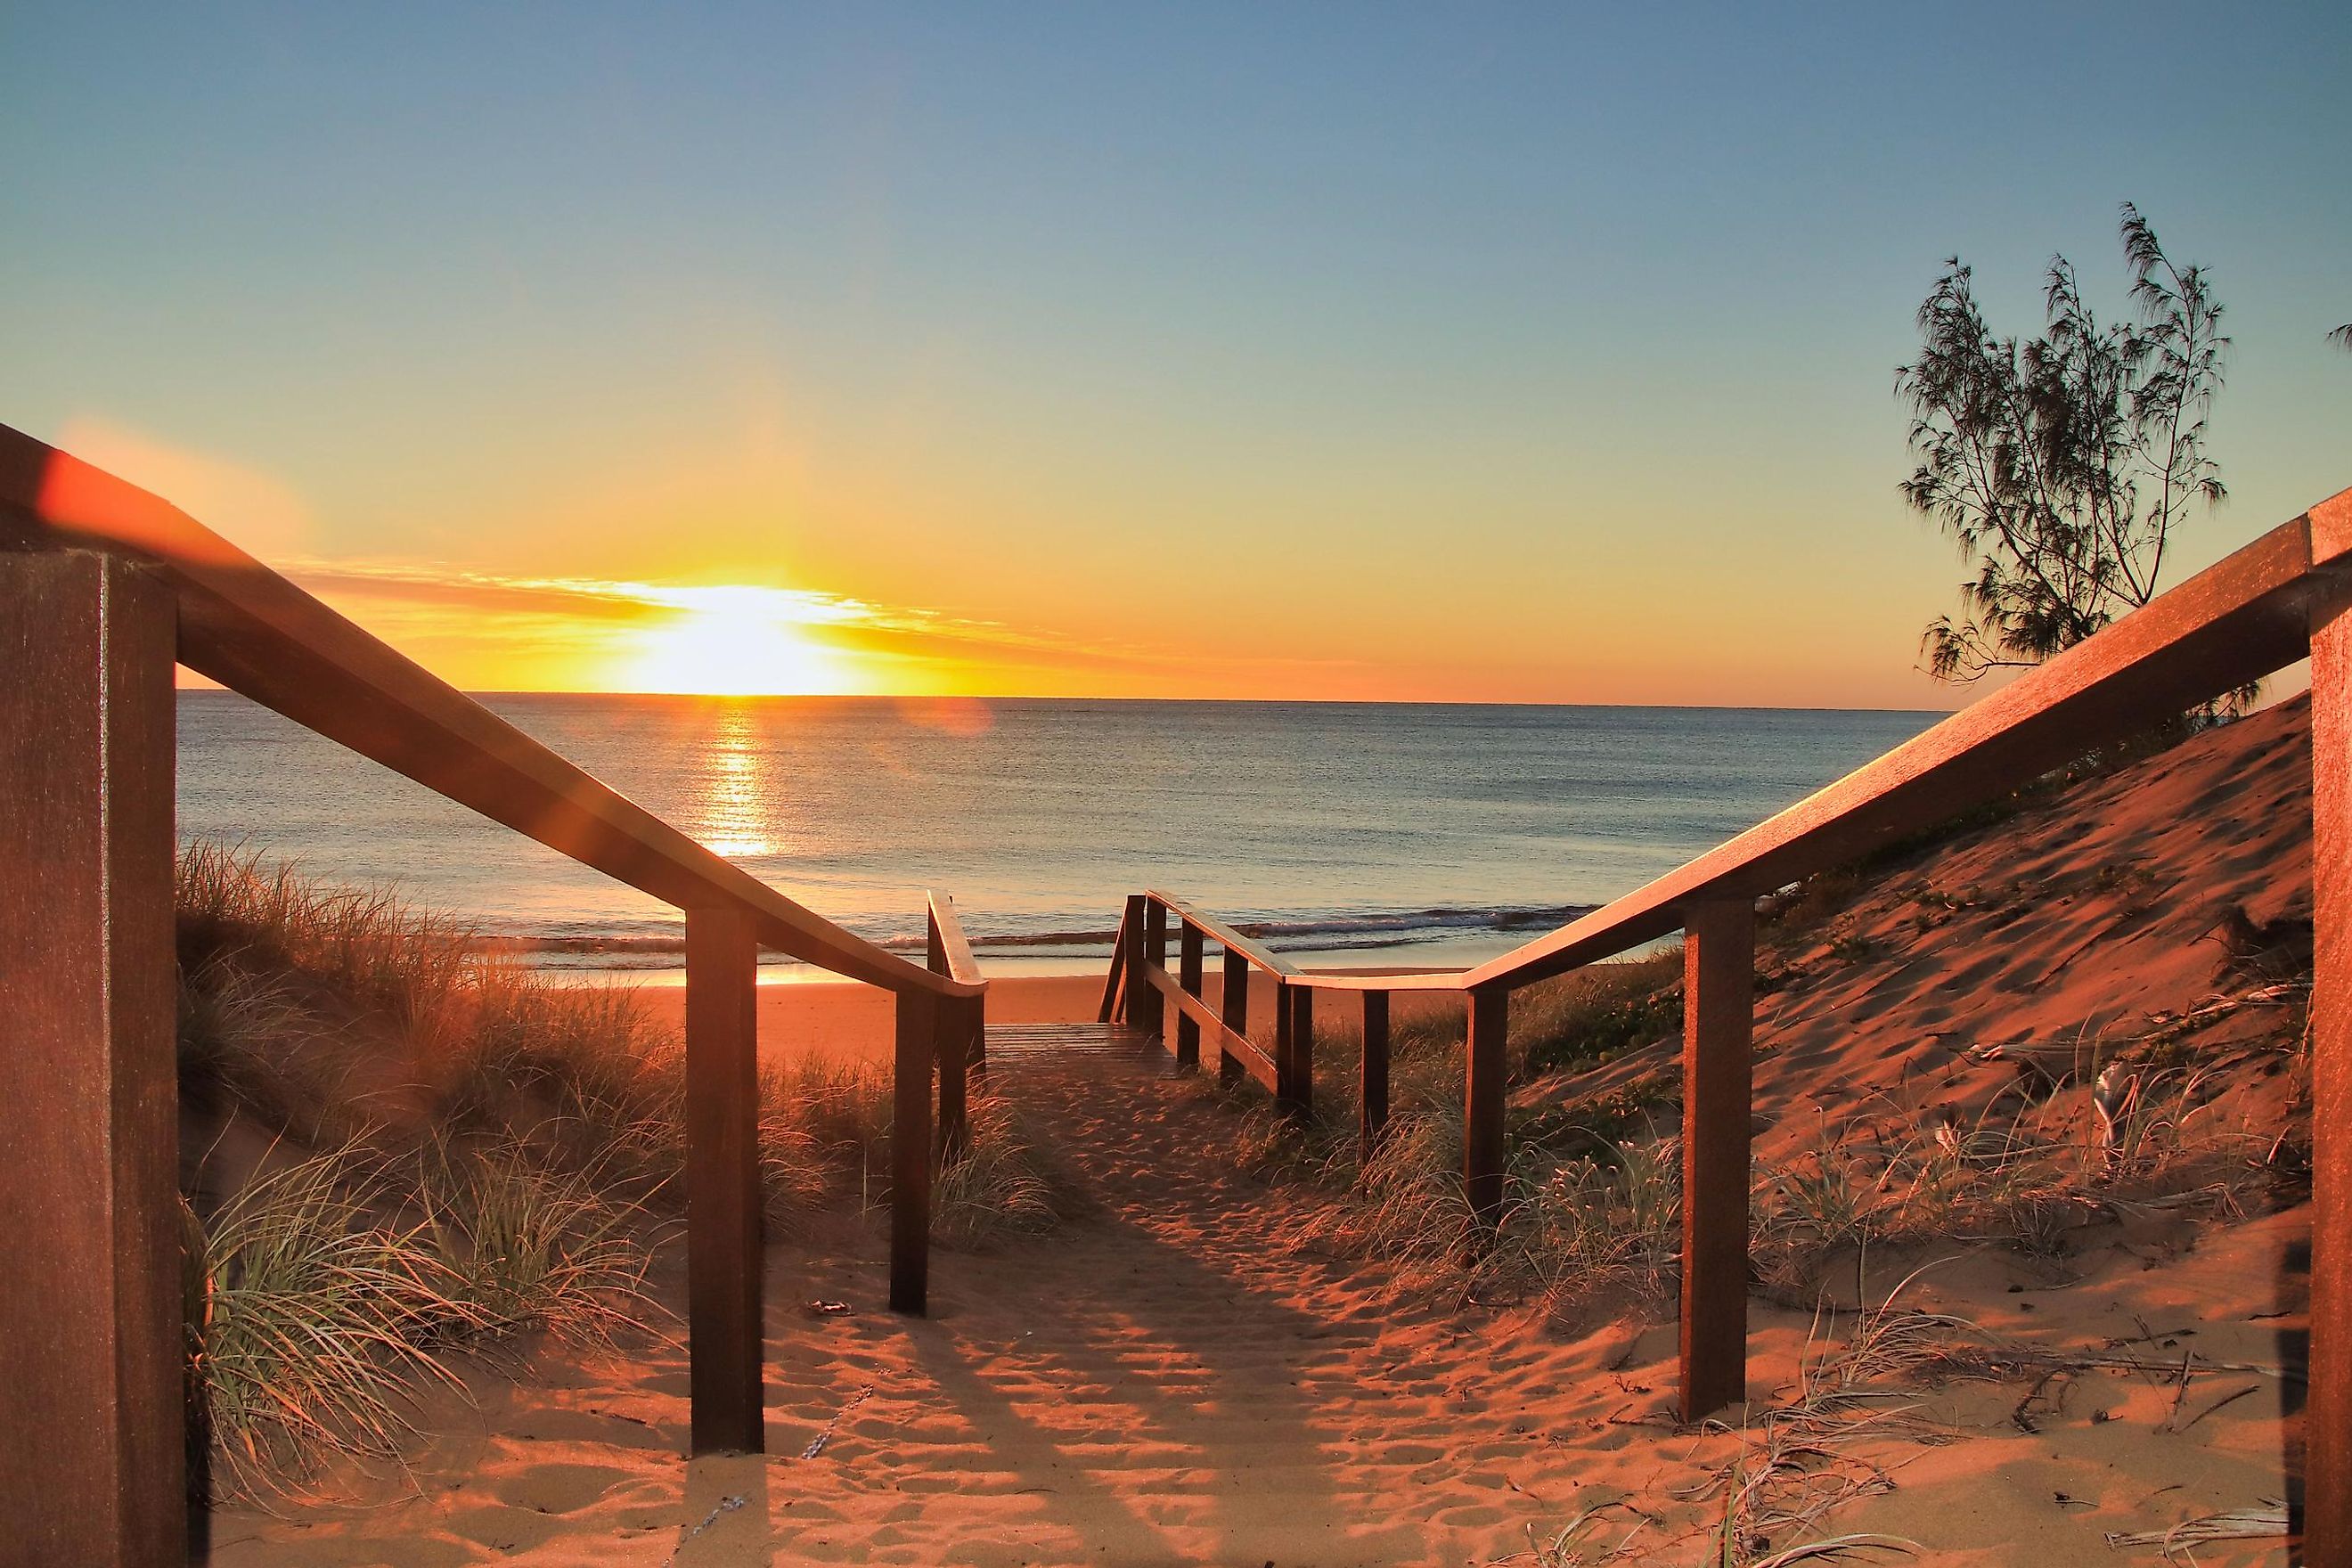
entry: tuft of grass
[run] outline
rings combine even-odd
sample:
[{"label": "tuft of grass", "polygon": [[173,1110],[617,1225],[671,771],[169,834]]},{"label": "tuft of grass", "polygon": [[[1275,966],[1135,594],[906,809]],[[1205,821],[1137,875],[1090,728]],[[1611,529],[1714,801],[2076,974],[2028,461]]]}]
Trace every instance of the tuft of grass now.
[{"label": "tuft of grass", "polygon": [[1529,988],[1514,1001],[1512,1029],[1514,1054],[1526,1078],[1601,1065],[1629,1050],[1676,1033],[1682,1024],[1681,950],[1680,944],[1639,959],[1601,963]]},{"label": "tuft of grass", "polygon": [[[600,1344],[643,1325],[649,1250],[670,1226],[684,1149],[684,1059],[677,1033],[654,1026],[625,989],[556,984],[509,958],[486,954],[460,925],[411,910],[390,891],[328,888],[244,848],[200,842],[184,847],[178,865],[181,1067],[190,1105],[222,1120],[252,1119],[278,1135],[261,1176],[234,1190],[204,1219],[188,1210],[190,1398],[201,1424],[208,1412],[217,1490],[257,1492],[304,1473],[329,1453],[396,1458],[418,1385],[456,1383],[443,1352],[507,1351],[532,1333]],[[887,1068],[811,1055],[770,1068],[761,1079],[760,1144],[766,1215],[782,1234],[833,1206],[863,1213],[887,1200],[891,1097]],[[969,1148],[934,1184],[935,1229],[943,1241],[967,1247],[1051,1228],[1063,1215],[1067,1183],[1009,1108],[983,1092],[973,1096]]]},{"label": "tuft of grass", "polygon": [[931,1221],[933,1237],[950,1245],[980,1248],[1005,1237],[1041,1235],[1055,1229],[1065,1215],[1066,1186],[1037,1141],[1031,1137],[1016,1110],[999,1096],[975,1096],[968,1105],[969,1141],[961,1156],[945,1163],[933,1183]]},{"label": "tuft of grass", "polygon": [[190,1214],[189,1376],[212,1440],[215,1492],[263,1491],[330,1453],[390,1458],[409,1431],[409,1388],[414,1382],[456,1383],[453,1373],[425,1347],[455,1330],[479,1327],[479,1321],[416,1230],[385,1227],[370,1212],[376,1180],[365,1157],[347,1150],[303,1160],[245,1185],[204,1226]]},{"label": "tuft of grass", "polygon": [[210,961],[226,959],[251,972],[278,972],[319,984],[364,1007],[423,1045],[437,1044],[459,1026],[477,962],[468,932],[451,920],[411,910],[391,889],[339,888],[307,879],[290,863],[267,861],[257,850],[202,839],[182,847],[175,868],[177,942],[183,971],[199,971]]},{"label": "tuft of grass", "polygon": [[585,1174],[550,1168],[514,1145],[464,1148],[443,1138],[425,1152],[419,1194],[425,1215],[422,1235],[428,1239],[447,1295],[466,1309],[450,1325],[470,1339],[489,1339],[536,1331],[570,1342],[609,1345],[619,1330],[644,1328],[640,1316],[648,1305],[642,1288],[649,1255],[638,1237],[640,1208],[609,1200]]}]

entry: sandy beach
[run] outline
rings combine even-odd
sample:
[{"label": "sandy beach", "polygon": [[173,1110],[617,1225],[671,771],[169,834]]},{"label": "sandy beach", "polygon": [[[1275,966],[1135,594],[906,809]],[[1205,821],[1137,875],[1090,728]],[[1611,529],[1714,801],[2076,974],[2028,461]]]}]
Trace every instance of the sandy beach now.
[{"label": "sandy beach", "polygon": [[[800,1054],[829,1054],[859,1060],[887,1061],[893,1046],[894,1010],[891,995],[874,987],[850,983],[796,983],[760,986],[758,994],[758,1026],[761,1055],[779,1059]],[[1099,973],[1013,977],[991,980],[987,1016],[992,1024],[1049,1024],[1093,1020],[1098,1014],[1104,978]],[[641,987],[635,994],[646,1015],[668,1027],[683,1028],[685,996],[683,985]],[[1423,1013],[1460,1015],[1463,1002],[1450,995],[1401,993],[1393,1005],[1399,1022]],[[1273,977],[1253,970],[1250,1008],[1254,1019],[1270,1018],[1276,991]],[[1343,1009],[1353,1015],[1353,1000],[1332,996],[1322,1000],[1323,1027],[1333,1026]],[[1223,975],[1213,970],[1203,980],[1203,994],[1213,1005],[1223,1006]]]},{"label": "sandy beach", "polygon": [[[329,1476],[331,1502],[217,1516],[213,1561],[228,1568],[306,1564],[908,1563],[1698,1563],[1735,1490],[1756,1479],[1837,1500],[1816,1531],[1907,1542],[1909,1561],[1986,1568],[2110,1554],[2109,1542],[2287,1496],[2298,1442],[2308,1207],[2258,1199],[2084,1207],[2046,1247],[1943,1245],[1833,1259],[1814,1296],[1752,1295],[1748,1405],[1693,1427],[1675,1422],[1673,1303],[1593,1298],[1569,1310],[1429,1291],[1392,1266],[1333,1247],[1329,1195],[1235,1157],[1241,1103],[1147,1047],[1113,1058],[1009,1052],[991,1081],[1067,1171],[1082,1209],[1059,1233],[935,1256],[928,1321],[888,1313],[878,1213],[769,1249],[767,1456],[687,1462],[684,1352],[661,1336],[596,1353],[545,1347],[520,1383],[483,1369],[466,1400],[436,1396],[405,1473]],[[2262,964],[2308,917],[2306,712],[2294,703],[1958,837],[1891,868],[1801,940],[1767,946],[1758,1025],[1759,1158],[1792,1170],[1831,1126],[1869,1137],[1979,1113],[2022,1083],[2079,1106],[2085,1089],[2058,1058],[2127,1039],[2185,1038],[2227,1085],[2193,1114],[2244,1128],[2249,1161],[2283,1123],[2282,1013]],[[861,987],[784,985],[761,992],[763,1048],[877,1055],[889,1041],[887,1003]],[[1000,1021],[1091,1019],[1098,979],[1009,981],[991,999]],[[1898,1307],[1940,1348],[1876,1380],[1851,1371],[1857,1346]],[[1671,1066],[1671,1037],[1568,1083],[1600,1095]],[[2272,1537],[2200,1544],[2205,1564],[2284,1563]],[[664,1251],[655,1298],[680,1309],[679,1258]],[[1344,1060],[1348,1020],[1333,1019],[1327,1060]],[[1756,1468],[1794,1440],[1809,1458]]]}]

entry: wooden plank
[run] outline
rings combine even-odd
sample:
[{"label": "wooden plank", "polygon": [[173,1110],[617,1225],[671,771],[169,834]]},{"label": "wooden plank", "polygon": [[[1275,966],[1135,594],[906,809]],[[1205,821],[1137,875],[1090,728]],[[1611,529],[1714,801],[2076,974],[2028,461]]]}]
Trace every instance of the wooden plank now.
[{"label": "wooden plank", "polygon": [[[942,998],[935,1013],[934,1055],[939,1075],[938,1156],[943,1163],[960,1156],[968,1144],[968,1074],[984,1070],[984,998]],[[973,959],[950,898],[936,889],[929,897],[927,963],[930,972],[984,985],[984,979]]]},{"label": "wooden plank", "polygon": [[1224,1061],[1234,1063],[1235,1074],[1244,1073],[1262,1083],[1271,1092],[1279,1092],[1277,1060],[1244,1034],[1229,1026],[1202,997],[1187,994],[1175,977],[1161,970],[1151,973],[1151,983],[1179,1013],[1200,1026],[1207,1043],[1216,1048]]},{"label": "wooden plank", "polygon": [[1114,937],[1113,947],[1097,1016],[1097,1022],[1108,1024],[1120,1017],[1123,1001],[1122,987],[1130,943],[1131,920],[1137,900],[1130,897]]},{"label": "wooden plank", "polygon": [[1463,969],[1421,969],[1400,971],[1369,969],[1358,971],[1296,970],[1291,983],[1320,992],[1349,993],[1408,991],[1459,994],[1465,991],[1464,977],[1469,971]]},{"label": "wooden plank", "polygon": [[686,1025],[688,1237],[691,1452],[761,1452],[763,1445],[762,1356],[763,1208],[760,1181],[756,1019],[756,947],[749,921],[738,909],[688,910]]},{"label": "wooden plank", "polygon": [[0,555],[0,1015],[8,1020],[0,1073],[8,1115],[0,1141],[0,1191],[8,1194],[9,1240],[0,1290],[0,1498],[7,1561],[73,1568],[182,1563],[187,1544],[173,922],[173,605],[167,587],[146,573],[89,552]]},{"label": "wooden plank", "polygon": [[1286,981],[1277,980],[1274,998],[1275,1029],[1271,1053],[1276,1075],[1273,1091],[1278,1104],[1287,1108],[1292,1093],[1292,1031],[1295,1026],[1296,1016]]},{"label": "wooden plank", "polygon": [[1280,993],[1290,1019],[1286,1033],[1288,1047],[1287,1088],[1279,1097],[1290,1114],[1303,1121],[1311,1118],[1313,1106],[1314,1020],[1314,991],[1306,987],[1286,984]]},{"label": "wooden plank", "polygon": [[943,974],[967,986],[985,986],[985,976],[972,953],[950,895],[933,889],[928,896],[932,962],[929,966],[932,973]]},{"label": "wooden plank", "polygon": [[1362,1034],[1360,1059],[1359,1167],[1370,1165],[1378,1151],[1389,1117],[1389,1077],[1391,1036],[1390,998],[1386,991],[1366,991],[1362,996]]},{"label": "wooden plank", "polygon": [[[1137,961],[1130,970],[1129,1023],[1150,1034],[1165,1037],[1165,1010],[1160,981],[1166,973],[1168,910],[1150,896],[1145,897],[1141,924],[1142,938]],[[1133,983],[1139,975],[1151,983],[1139,987]]]},{"label": "wooden plank", "polygon": [[[1223,1025],[1234,1036],[1246,1037],[1247,1029],[1251,966],[1246,953],[1229,947],[1224,950],[1220,1015]],[[1219,1077],[1223,1082],[1236,1082],[1246,1069],[1243,1059],[1220,1048]]]},{"label": "wooden plank", "polygon": [[[1201,928],[1187,921],[1182,925],[1180,939],[1180,987],[1184,994],[1197,1001],[1202,994],[1204,949]],[[1198,1066],[1201,1048],[1201,1026],[1190,1011],[1179,1011],[1175,1053],[1178,1065],[1190,1069]]]},{"label": "wooden plank", "polygon": [[1128,898],[1121,929],[1125,934],[1125,961],[1120,1020],[1133,1027],[1140,1028],[1138,996],[1149,989],[1145,975],[1144,955],[1146,938],[1145,909],[1148,900],[1144,895],[1131,895]]},{"label": "wooden plank", "polygon": [[919,992],[899,992],[896,997],[892,1128],[889,1304],[891,1310],[919,1317],[927,1314],[930,1168],[932,1153],[931,1082],[937,998]]},{"label": "wooden plank", "polygon": [[1685,911],[1683,1161],[1683,1256],[1680,1326],[1681,1376],[1679,1405],[1682,1420],[1690,1422],[1746,1398],[1754,929],[1753,902],[1740,899],[1697,903]]},{"label": "wooden plank", "polygon": [[2307,1568],[2352,1568],[2352,614],[2332,601],[2317,607],[2311,642],[2315,932],[2314,990],[2310,1006],[2313,1182],[2307,1393],[2303,1419],[2305,1439],[2304,1561]]},{"label": "wooden plank", "polygon": [[489,711],[161,499],[15,430],[0,425],[0,547],[89,547],[155,565],[178,600],[178,660],[285,716],[574,859],[682,909],[736,903],[751,913],[760,942],[835,973],[887,987],[969,995],[967,984],[935,975],[816,914],[709,850]]},{"label": "wooden plank", "polygon": [[968,1014],[972,1002],[961,998],[938,998],[933,1005],[934,1029],[933,1050],[938,1083],[937,1159],[943,1165],[961,1157],[969,1144],[967,1074],[972,1033]]},{"label": "wooden plank", "polygon": [[1162,891],[1149,891],[1148,898],[1168,909],[1188,924],[1193,925],[1229,952],[1239,952],[1255,966],[1277,975],[1292,975],[1297,973],[1292,965],[1253,939],[1247,937],[1185,900]]},{"label": "wooden plank", "polygon": [[1465,1100],[1464,1175],[1465,1198],[1477,1225],[1491,1230],[1500,1220],[1505,1192],[1507,1045],[1509,993],[1496,986],[1470,993]]}]

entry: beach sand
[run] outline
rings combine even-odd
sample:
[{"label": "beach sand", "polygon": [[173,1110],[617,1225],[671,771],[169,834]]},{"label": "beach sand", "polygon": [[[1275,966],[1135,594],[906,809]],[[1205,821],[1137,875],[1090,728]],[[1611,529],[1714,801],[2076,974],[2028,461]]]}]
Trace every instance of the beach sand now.
[{"label": "beach sand", "polygon": [[[1389,1266],[1333,1255],[1312,1237],[1325,1195],[1238,1168],[1234,1104],[1141,1053],[1118,1061],[1006,1058],[992,1078],[1069,1168],[1088,1208],[1059,1234],[933,1256],[930,1319],[890,1315],[878,1215],[769,1250],[767,1456],[688,1461],[685,1355],[661,1339],[595,1352],[547,1347],[520,1384],[484,1372],[471,1405],[436,1400],[406,1476],[327,1478],[341,1501],[220,1513],[212,1560],[229,1568],[306,1565],[902,1563],[1537,1563],[1532,1549],[1584,1518],[1582,1533],[1549,1561],[1707,1562],[1728,1468],[1760,1452],[1763,1427],[1675,1424],[1673,1307],[1593,1301],[1574,1320],[1398,1288]],[[1799,948],[1768,948],[1757,1032],[1760,1156],[1788,1155],[1839,1119],[1968,1117],[2045,1055],[2239,1000],[2189,1034],[2238,1080],[2213,1111],[2274,1132],[2285,1079],[2261,963],[2309,921],[2308,749],[2302,708],[2289,705],[1898,864]],[[2161,1562],[2153,1549],[2111,1550],[2105,1539],[2288,1495],[2305,1305],[2308,1206],[2233,1219],[2152,1209],[2084,1224],[2055,1255],[1958,1246],[1840,1265],[1817,1307],[1751,1296],[1750,1416],[1797,1398],[1802,1365],[1901,1285],[1903,1304],[1965,1320],[1986,1342],[2067,1361],[2052,1375],[1930,1376],[1904,1386],[1807,1473],[1855,1494],[1817,1528],[1906,1537],[1934,1565]],[[761,992],[763,1050],[886,1051],[888,1002],[858,987],[790,985]],[[1010,981],[991,998],[1000,1021],[1093,1017],[1099,979]],[[1591,1093],[1671,1066],[1672,1041],[1628,1055],[1577,1086]],[[2275,1540],[2199,1545],[2204,1564],[2283,1563]],[[683,1302],[677,1247],[659,1259],[656,1294],[674,1312]]]},{"label": "beach sand", "polygon": [[[887,992],[854,983],[793,983],[759,986],[757,1025],[761,1052],[779,1058],[804,1053],[820,1053],[863,1060],[888,1061],[893,1048],[894,1000]],[[1024,975],[991,981],[987,1006],[991,1024],[1082,1023],[1097,1017],[1105,979],[1099,972],[1077,975]],[[671,1028],[683,1027],[685,994],[683,986],[646,986],[635,994],[648,1016]],[[1460,998],[1441,994],[1398,993],[1391,1013],[1398,1023],[1425,1012],[1460,1016],[1464,1005]],[[1250,1017],[1260,1022],[1271,1018],[1276,989],[1272,976],[1253,971]],[[1343,1009],[1352,1021],[1357,1004],[1331,994],[1319,1001],[1323,1026],[1337,1023]],[[1214,969],[1204,978],[1203,994],[1213,1005],[1223,1006],[1223,981]]]}]

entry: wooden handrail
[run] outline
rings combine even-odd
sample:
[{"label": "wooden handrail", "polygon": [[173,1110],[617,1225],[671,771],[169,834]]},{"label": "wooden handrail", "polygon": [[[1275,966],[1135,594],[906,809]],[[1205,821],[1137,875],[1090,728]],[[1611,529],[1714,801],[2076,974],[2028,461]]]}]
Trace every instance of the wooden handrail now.
[{"label": "wooden handrail", "polygon": [[178,661],[293,721],[572,858],[682,910],[736,908],[751,921],[757,942],[832,973],[890,989],[957,996],[976,994],[977,983],[935,974],[824,919],[709,850],[433,675],[163,500],[6,426],[0,426],[0,547],[100,549],[159,570],[178,601]]},{"label": "wooden handrail", "polygon": [[[97,1149],[118,1142],[125,1046],[141,1063],[169,1062],[173,664],[175,660],[457,803],[680,910],[686,921],[685,1118],[690,1442],[693,1453],[761,1449],[764,1430],[756,959],[762,946],[895,994],[891,1305],[917,1314],[926,1310],[934,1065],[938,1069],[942,1158],[960,1155],[966,1136],[965,1073],[984,1068],[984,983],[946,896],[929,900],[935,973],[826,920],[712,852],[436,677],[160,498],[0,425],[0,563],[11,648],[21,664],[103,665],[106,680],[58,679],[0,690],[12,733],[34,737],[0,768],[1,819],[46,803],[64,809],[51,873],[137,902],[109,921],[162,937],[124,963],[146,1007],[45,1020],[53,1072],[31,1117]],[[72,1456],[7,1456],[62,1518],[91,1517],[102,1532],[148,1529],[179,1504],[177,1395],[142,1409],[138,1463],[122,1472]],[[169,1329],[180,1298],[174,1253],[142,1244],[115,1283],[124,1321]],[[142,1215],[171,1213],[172,1140],[142,1137],[137,1170],[82,1172]],[[29,1265],[34,1289],[0,1301],[0,1342],[20,1345],[49,1276],[109,1281],[63,1242]],[[176,1388],[181,1348],[174,1331],[149,1335],[131,1356],[139,1379]],[[119,958],[104,941],[76,955],[49,988],[79,998]],[[98,1335],[59,1373],[78,1387],[114,1386],[105,1364],[121,1348]],[[120,773],[78,773],[77,737],[123,735]],[[0,844],[0,891],[23,884],[40,853]],[[117,818],[161,828],[121,850]],[[163,1537],[122,1560],[166,1561]],[[153,1477],[150,1489],[115,1484],[131,1472]],[[29,905],[0,911],[21,922]]]},{"label": "wooden handrail", "polygon": [[1299,977],[1299,971],[1259,942],[1238,932],[1224,922],[1181,899],[1162,891],[1148,890],[1144,897],[1160,905],[1230,952],[1238,952],[1259,968],[1287,980]]},{"label": "wooden handrail", "polygon": [[2006,793],[2086,752],[2263,677],[2306,656],[2313,610],[2347,593],[2352,535],[2352,490],[2345,490],[2262,537],[2095,635],[1806,799],[1648,885],[1460,976],[1458,988],[1517,987],[1680,930],[1685,906],[1727,897],[1755,897],[1853,859]]},{"label": "wooden handrail", "polygon": [[[1361,992],[1510,990],[1633,948],[1681,930],[1685,907],[1731,897],[1757,897],[1935,826],[2084,753],[2305,658],[2314,609],[2352,594],[2352,489],[2271,531],[2086,640],[1838,781],[1663,877],[1501,956],[1461,972],[1404,975],[1302,972],[1236,935],[1252,960],[1309,989]],[[1229,929],[1171,894],[1149,894],[1213,934]]]},{"label": "wooden handrail", "polygon": [[[1454,973],[1384,974],[1305,973],[1165,891],[1129,900],[1167,910],[1277,977],[1276,1098],[1303,1110],[1312,1081],[1311,996],[1316,990],[1360,993],[1364,1007],[1360,1157],[1372,1159],[1386,1114],[1390,992],[1452,992],[1466,996],[1463,1193],[1480,1226],[1490,1235],[1506,1204],[1508,1005],[1513,990],[1680,931],[1685,931],[1683,1296],[1679,1412],[1687,1422],[1745,1397],[1755,899],[1941,824],[2076,758],[2310,656],[2313,659],[2315,921],[2312,1337],[2305,1542],[2312,1563],[2352,1568],[2352,490],[2343,490],[2091,637],[1794,805],[1628,895],[1491,961]],[[1215,1016],[1147,952],[1140,981],[1174,1002],[1188,1031]]]},{"label": "wooden handrail", "polygon": [[964,984],[977,988],[987,984],[956,914],[952,897],[935,889],[929,893],[929,916],[941,949],[941,963],[932,966],[933,973],[941,973]]}]

